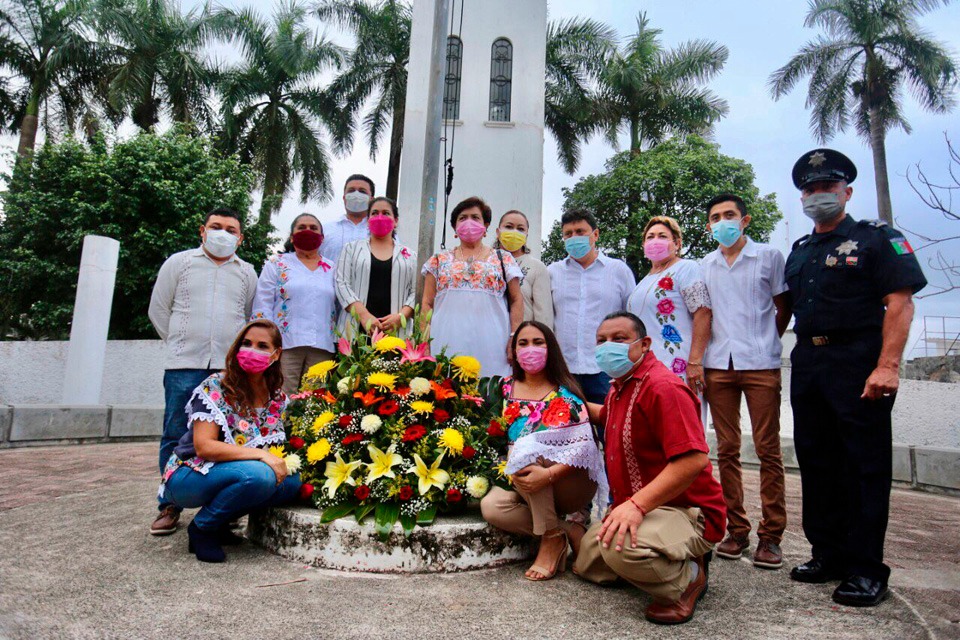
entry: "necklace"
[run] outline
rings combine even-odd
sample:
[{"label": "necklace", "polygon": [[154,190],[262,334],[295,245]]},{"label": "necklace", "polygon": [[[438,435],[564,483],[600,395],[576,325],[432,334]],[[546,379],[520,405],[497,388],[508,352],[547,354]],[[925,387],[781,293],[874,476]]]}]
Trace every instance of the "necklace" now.
[{"label": "necklace", "polygon": [[477,256],[466,256],[462,246],[456,248],[460,250],[460,260],[464,262],[470,261],[467,268],[467,275],[473,277],[476,273],[476,265],[477,261],[481,256],[483,252],[483,248],[481,247]]}]

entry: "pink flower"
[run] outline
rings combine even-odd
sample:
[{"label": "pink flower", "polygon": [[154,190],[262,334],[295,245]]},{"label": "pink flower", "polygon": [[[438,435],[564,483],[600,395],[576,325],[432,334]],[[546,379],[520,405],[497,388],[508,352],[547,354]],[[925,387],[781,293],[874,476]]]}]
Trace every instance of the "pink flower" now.
[{"label": "pink flower", "polygon": [[436,359],[428,354],[429,343],[424,343],[415,346],[412,341],[407,341],[407,347],[400,351],[402,356],[400,362],[401,365],[407,362],[418,362],[425,361],[436,362]]},{"label": "pink flower", "polygon": [[277,422],[277,418],[273,416],[269,416],[266,420],[266,423],[271,426],[276,424]]},{"label": "pink flower", "polygon": [[478,407],[482,407],[485,399],[478,397],[464,394],[461,398],[465,401],[471,401],[475,403]]},{"label": "pink flower", "polygon": [[672,363],[671,367],[674,374],[679,375],[684,375],[686,371],[687,367],[687,362],[681,358],[675,358]]},{"label": "pink flower", "polygon": [[373,333],[370,338],[371,344],[374,344],[386,336],[386,334],[379,329],[375,329]]},{"label": "pink flower", "polygon": [[675,306],[672,300],[665,298],[659,301],[657,305],[657,310],[659,314],[667,316],[671,315],[675,310]]},{"label": "pink flower", "polygon": [[350,341],[344,337],[340,337],[338,341],[338,350],[340,354],[347,356],[351,355],[351,348]]},{"label": "pink flower", "polygon": [[210,393],[210,398],[215,401],[218,401],[222,395],[218,392],[214,391],[215,392]]}]

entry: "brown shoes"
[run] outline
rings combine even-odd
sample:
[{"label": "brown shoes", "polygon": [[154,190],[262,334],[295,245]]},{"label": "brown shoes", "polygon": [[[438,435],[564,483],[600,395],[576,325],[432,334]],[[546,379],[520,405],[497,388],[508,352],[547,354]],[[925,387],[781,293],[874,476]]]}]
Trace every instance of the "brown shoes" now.
[{"label": "brown shoes", "polygon": [[721,558],[733,560],[740,559],[743,553],[749,546],[749,536],[739,537],[728,534],[724,540],[716,547],[716,554]]},{"label": "brown shoes", "polygon": [[174,506],[166,506],[159,514],[150,526],[150,534],[156,536],[169,535],[174,533],[177,529],[178,522],[180,517],[180,513]]},{"label": "brown shoes", "polygon": [[657,624],[669,625],[685,623],[691,619],[694,615],[698,601],[706,594],[708,584],[706,559],[702,556],[694,559],[699,569],[697,577],[693,579],[681,596],[679,600],[673,603],[660,603],[654,602],[649,605],[645,613],[646,619]]},{"label": "brown shoes", "polygon": [[754,556],[753,561],[754,566],[765,569],[777,569],[781,568],[783,563],[782,552],[779,545],[768,540],[761,538]]}]

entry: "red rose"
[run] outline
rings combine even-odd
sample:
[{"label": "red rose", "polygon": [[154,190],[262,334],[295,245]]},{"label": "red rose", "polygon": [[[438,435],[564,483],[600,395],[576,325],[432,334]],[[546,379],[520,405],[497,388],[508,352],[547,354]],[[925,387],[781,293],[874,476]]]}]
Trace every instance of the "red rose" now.
[{"label": "red rose", "polygon": [[299,498],[302,500],[308,500],[312,495],[314,491],[314,486],[309,483],[305,483],[300,486],[299,492]]},{"label": "red rose", "polygon": [[361,441],[363,438],[363,434],[351,434],[342,439],[341,444],[345,446]]},{"label": "red rose", "polygon": [[339,418],[338,423],[340,427],[344,428],[349,427],[353,420],[353,417],[349,415],[344,415]]},{"label": "red rose", "polygon": [[462,500],[462,494],[458,489],[452,488],[447,491],[446,497],[448,503],[456,503]]},{"label": "red rose", "polygon": [[463,458],[468,460],[475,456],[476,450],[468,445],[463,448],[462,454]]},{"label": "red rose", "polygon": [[406,428],[402,436],[402,442],[410,442],[415,441],[423,437],[427,432],[426,428],[422,425],[417,424]]},{"label": "red rose", "polygon": [[411,486],[407,485],[401,487],[399,491],[399,498],[404,501],[411,499],[413,495],[413,490]]},{"label": "red rose", "polygon": [[388,400],[379,406],[378,413],[383,416],[388,416],[392,415],[398,411],[400,407],[396,401],[392,400]]},{"label": "red rose", "polygon": [[504,417],[507,421],[512,423],[514,421],[520,416],[521,407],[519,403],[513,402],[509,404],[504,412]]},{"label": "red rose", "polygon": [[305,443],[302,437],[295,436],[290,438],[288,442],[294,450],[298,450],[304,447]]},{"label": "red rose", "polygon": [[658,281],[658,287],[664,290],[669,291],[673,290],[674,286],[674,282],[672,278],[668,276],[665,276]]},{"label": "red rose", "polygon": [[493,437],[501,437],[505,435],[502,424],[497,420],[491,420],[490,424],[487,430],[487,434]]},{"label": "red rose", "polygon": [[360,485],[355,489],[354,494],[357,499],[362,501],[368,498],[370,494],[370,488],[366,485]]},{"label": "red rose", "polygon": [[436,409],[433,413],[433,419],[439,423],[447,421],[450,417],[450,414],[446,411],[442,409]]},{"label": "red rose", "polygon": [[261,427],[259,430],[261,436],[265,436],[268,434],[269,430],[267,427]]}]

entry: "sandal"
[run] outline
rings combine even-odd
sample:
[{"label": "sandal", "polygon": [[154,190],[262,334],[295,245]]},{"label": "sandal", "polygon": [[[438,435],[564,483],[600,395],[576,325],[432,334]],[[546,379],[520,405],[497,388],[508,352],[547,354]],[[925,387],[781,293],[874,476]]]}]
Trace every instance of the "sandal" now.
[{"label": "sandal", "polygon": [[554,578],[558,572],[561,573],[565,570],[567,558],[569,550],[569,541],[566,533],[563,529],[558,529],[553,532],[545,534],[541,538],[554,538],[563,537],[562,551],[553,559],[552,566],[549,568],[536,564],[530,567],[527,571],[533,571],[539,573],[542,577],[531,577],[524,574],[525,578],[531,581],[545,581]]}]

